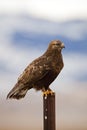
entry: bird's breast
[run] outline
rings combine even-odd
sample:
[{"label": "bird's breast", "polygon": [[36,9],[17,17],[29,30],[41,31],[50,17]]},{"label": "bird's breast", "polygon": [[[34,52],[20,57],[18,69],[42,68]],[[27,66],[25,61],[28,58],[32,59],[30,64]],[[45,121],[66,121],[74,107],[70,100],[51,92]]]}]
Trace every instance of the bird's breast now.
[{"label": "bird's breast", "polygon": [[58,58],[54,58],[52,62],[52,67],[55,72],[58,73],[62,70],[63,66],[64,66],[62,58],[56,59]]}]

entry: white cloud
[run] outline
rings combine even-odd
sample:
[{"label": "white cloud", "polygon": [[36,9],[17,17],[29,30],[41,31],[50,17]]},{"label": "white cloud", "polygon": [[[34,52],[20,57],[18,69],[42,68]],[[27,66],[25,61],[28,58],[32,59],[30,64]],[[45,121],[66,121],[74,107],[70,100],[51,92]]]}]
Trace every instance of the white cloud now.
[{"label": "white cloud", "polygon": [[56,0],[46,1],[42,1],[40,0],[36,1],[32,0],[34,1],[29,2],[31,1],[28,2],[27,7],[28,8],[29,6],[29,11],[34,15],[44,18],[49,19],[54,21],[57,20],[57,21],[62,20],[67,20],[68,18],[71,19],[75,17],[84,17],[85,15],[85,10],[87,13],[87,9],[85,4],[87,4],[87,1],[84,0],[84,3],[82,0],[78,1],[80,0],[69,1],[71,0],[65,0],[67,1],[63,0],[60,1]]},{"label": "white cloud", "polygon": [[87,2],[86,0],[60,0],[62,1],[54,0],[43,0],[45,1],[40,0],[34,1],[36,0],[25,0],[27,1],[23,0],[2,0],[4,1],[0,1],[0,12],[10,13],[14,13],[23,12],[31,14],[37,17],[48,19],[54,21],[65,20],[75,18],[86,18],[87,6],[86,8]]}]

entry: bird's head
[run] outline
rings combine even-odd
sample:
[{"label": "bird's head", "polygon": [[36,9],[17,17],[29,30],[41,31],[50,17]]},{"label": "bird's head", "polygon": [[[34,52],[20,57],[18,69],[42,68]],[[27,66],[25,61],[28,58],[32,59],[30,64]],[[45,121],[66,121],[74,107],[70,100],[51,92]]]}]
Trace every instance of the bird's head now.
[{"label": "bird's head", "polygon": [[63,43],[59,40],[54,40],[50,42],[48,49],[60,51],[64,48],[65,48],[64,43]]}]

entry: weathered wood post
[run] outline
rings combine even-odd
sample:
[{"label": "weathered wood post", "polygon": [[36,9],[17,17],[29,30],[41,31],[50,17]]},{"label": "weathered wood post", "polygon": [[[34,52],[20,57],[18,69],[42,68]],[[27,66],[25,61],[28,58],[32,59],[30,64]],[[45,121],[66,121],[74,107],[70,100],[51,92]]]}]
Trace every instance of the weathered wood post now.
[{"label": "weathered wood post", "polygon": [[43,124],[43,128],[44,126],[43,130],[55,130],[56,129],[55,126],[55,94],[54,92],[51,96],[51,94],[45,95],[43,97],[43,112],[44,119],[43,122],[44,120]]}]

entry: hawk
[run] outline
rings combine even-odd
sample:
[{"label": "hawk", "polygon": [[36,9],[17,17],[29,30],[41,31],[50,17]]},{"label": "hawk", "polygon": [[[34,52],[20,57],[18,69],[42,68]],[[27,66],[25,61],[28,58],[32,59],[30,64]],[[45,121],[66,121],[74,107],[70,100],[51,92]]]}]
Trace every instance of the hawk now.
[{"label": "hawk", "polygon": [[27,67],[19,77],[17,82],[13,88],[9,93],[7,96],[7,98],[21,99],[22,98],[26,95],[27,91],[33,88],[37,90],[42,90],[43,94],[52,94],[53,92],[49,87],[49,86],[55,79],[59,74],[63,67],[64,66],[61,52],[62,49],[65,48],[64,43],[63,43],[59,40],[55,40],[51,41],[46,51],[43,55],[36,59],[31,63],[27,66]]}]

